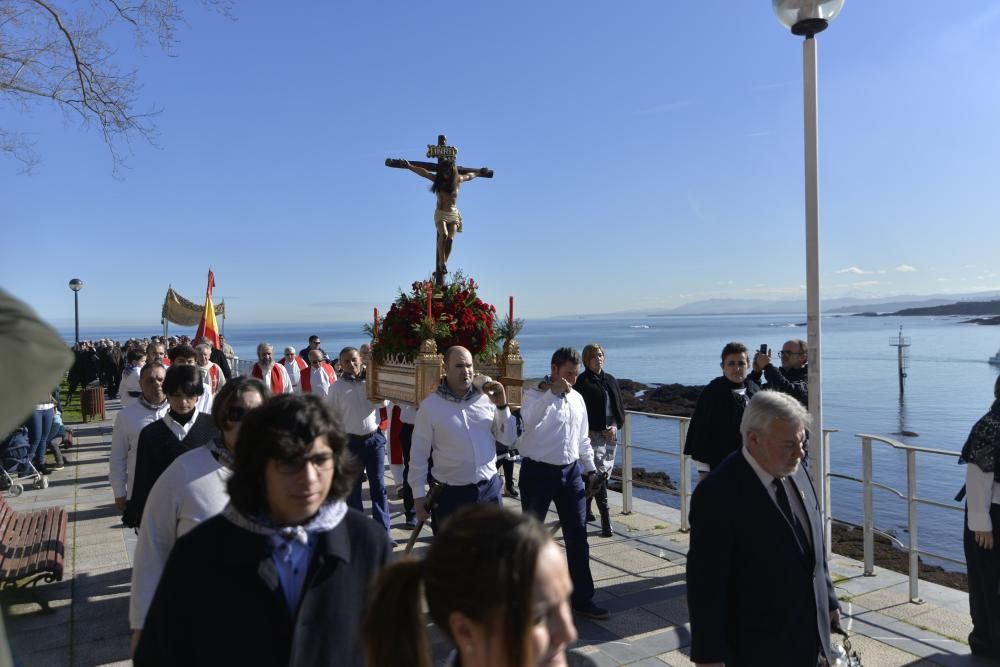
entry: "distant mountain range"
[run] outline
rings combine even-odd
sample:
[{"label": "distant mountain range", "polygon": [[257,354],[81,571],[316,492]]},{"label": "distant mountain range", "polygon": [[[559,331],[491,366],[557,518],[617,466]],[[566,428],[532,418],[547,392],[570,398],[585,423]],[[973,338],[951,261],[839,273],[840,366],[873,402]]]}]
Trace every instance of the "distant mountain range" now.
[{"label": "distant mountain range", "polygon": [[[962,302],[983,302],[1000,298],[1000,292],[980,292],[963,294],[903,295],[892,298],[859,298],[841,297],[822,300],[823,312],[843,314],[866,312],[891,313],[909,309],[930,308],[955,304],[960,310]],[[806,315],[806,300],[731,299],[715,298],[688,303],[672,309],[646,311],[647,316],[729,314],[756,314],[777,313]],[[999,311],[991,310],[987,313],[957,312],[953,314],[992,314]]]}]

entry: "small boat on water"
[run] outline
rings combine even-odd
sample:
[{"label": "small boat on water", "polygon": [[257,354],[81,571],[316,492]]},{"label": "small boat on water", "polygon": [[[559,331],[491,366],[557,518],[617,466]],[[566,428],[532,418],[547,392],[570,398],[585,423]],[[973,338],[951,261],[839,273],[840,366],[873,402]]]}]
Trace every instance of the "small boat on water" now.
[{"label": "small boat on water", "polygon": [[1000,350],[999,348],[997,354],[990,358],[989,360],[989,364],[1000,365]]}]

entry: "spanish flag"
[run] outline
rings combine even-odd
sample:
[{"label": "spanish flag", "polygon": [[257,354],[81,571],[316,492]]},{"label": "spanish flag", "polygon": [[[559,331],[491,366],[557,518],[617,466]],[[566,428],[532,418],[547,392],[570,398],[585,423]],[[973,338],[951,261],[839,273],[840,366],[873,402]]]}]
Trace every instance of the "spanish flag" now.
[{"label": "spanish flag", "polygon": [[194,344],[199,344],[203,338],[208,338],[213,346],[218,349],[221,349],[221,342],[219,338],[219,331],[212,299],[212,291],[215,286],[214,273],[209,268],[205,303],[205,307],[194,338]]}]

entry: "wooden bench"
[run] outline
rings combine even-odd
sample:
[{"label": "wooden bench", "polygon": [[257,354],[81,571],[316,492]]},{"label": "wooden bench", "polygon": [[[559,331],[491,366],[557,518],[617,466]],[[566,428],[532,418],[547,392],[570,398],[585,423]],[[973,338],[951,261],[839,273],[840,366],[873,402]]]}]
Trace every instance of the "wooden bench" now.
[{"label": "wooden bench", "polygon": [[[0,498],[0,591],[36,585],[40,581],[49,582],[62,581],[68,520],[68,513],[63,508],[51,508],[28,512],[15,512],[1,495]],[[42,606],[47,609],[47,602],[41,602]]]}]

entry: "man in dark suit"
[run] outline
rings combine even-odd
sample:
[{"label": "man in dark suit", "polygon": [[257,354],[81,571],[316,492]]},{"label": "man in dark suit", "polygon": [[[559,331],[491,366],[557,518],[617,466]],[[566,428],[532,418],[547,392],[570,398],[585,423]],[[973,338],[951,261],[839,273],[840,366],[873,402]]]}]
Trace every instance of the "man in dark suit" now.
[{"label": "man in dark suit", "polygon": [[691,623],[691,659],[697,664],[724,664],[728,666],[811,667],[822,657],[830,659],[830,630],[839,626],[840,612],[825,558],[823,531],[816,494],[801,463],[808,413],[793,397],[776,392],[760,392],[752,398],[741,421],[742,449],[732,453],[695,488],[690,511],[691,537],[687,565],[688,604]]}]

